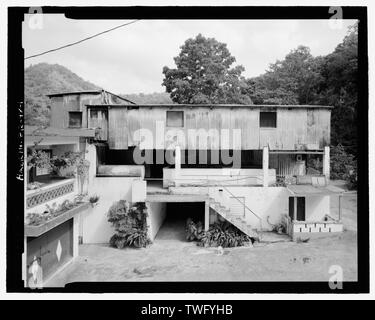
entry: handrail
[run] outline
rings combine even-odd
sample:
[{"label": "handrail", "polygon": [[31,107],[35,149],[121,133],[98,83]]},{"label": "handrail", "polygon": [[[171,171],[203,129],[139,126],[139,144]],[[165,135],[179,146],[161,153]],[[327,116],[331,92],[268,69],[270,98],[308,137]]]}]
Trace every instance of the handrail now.
[{"label": "handrail", "polygon": [[244,207],[245,208],[251,212],[259,221],[260,225],[260,229],[262,229],[262,219],[255,213],[243,202],[237,197],[228,189],[224,186],[221,187],[228,192],[231,196],[241,203]]},{"label": "handrail", "polygon": [[[264,180],[258,176],[241,176],[241,178],[228,179],[212,180],[208,179],[208,175],[207,174],[205,179],[199,179],[195,180],[191,178],[179,178],[171,177],[170,179],[166,178],[162,178],[166,180],[181,181],[192,181],[200,182],[202,183],[203,181],[207,183],[207,187],[209,183],[220,183],[234,181],[246,180],[247,179],[254,178],[261,181]],[[204,175],[199,175],[202,176],[206,176]]]}]

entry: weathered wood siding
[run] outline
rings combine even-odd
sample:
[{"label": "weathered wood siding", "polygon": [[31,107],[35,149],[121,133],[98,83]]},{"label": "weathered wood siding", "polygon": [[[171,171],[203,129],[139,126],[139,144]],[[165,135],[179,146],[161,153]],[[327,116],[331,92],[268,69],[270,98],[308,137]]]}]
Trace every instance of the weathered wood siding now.
[{"label": "weathered wood siding", "polygon": [[96,134],[96,139],[102,141],[106,141],[108,138],[108,112],[106,108],[88,108],[88,128],[96,128],[97,136]]},{"label": "weathered wood siding", "polygon": [[110,108],[108,112],[109,124],[108,140],[109,148],[117,150],[122,149],[128,149],[128,132],[127,128],[128,128],[127,114],[126,109],[120,108]]},{"label": "weathered wood siding", "polygon": [[72,94],[61,96],[57,96],[51,97],[51,126],[57,128],[69,128],[69,111],[82,111],[82,127],[88,127],[87,109],[86,104],[98,104],[102,103],[102,96],[100,93],[96,94],[87,94]]},{"label": "weathered wood siding", "polygon": [[[125,107],[111,107],[109,111],[109,146],[113,149],[125,149],[132,146],[138,146],[140,142],[139,129],[148,129],[152,134],[154,139],[161,136],[165,136],[165,143],[156,147],[156,149],[166,149],[177,142],[185,149],[209,149],[213,150],[224,149],[231,149],[256,150],[268,145],[271,150],[291,150],[308,149],[312,150],[321,149],[330,142],[330,110],[320,108],[313,109],[277,108],[277,128],[259,128],[259,118],[260,108],[230,108],[220,107],[216,108],[202,107],[174,107],[173,110],[184,111],[184,127],[166,127],[166,115],[169,107],[133,107],[129,109]],[[206,141],[200,141],[196,138],[189,137],[188,129],[204,130],[207,134]],[[233,144],[233,129],[240,129],[241,142]],[[222,129],[229,129],[229,142],[224,140],[220,135]],[[164,131],[157,131],[157,120],[163,124]]]}]

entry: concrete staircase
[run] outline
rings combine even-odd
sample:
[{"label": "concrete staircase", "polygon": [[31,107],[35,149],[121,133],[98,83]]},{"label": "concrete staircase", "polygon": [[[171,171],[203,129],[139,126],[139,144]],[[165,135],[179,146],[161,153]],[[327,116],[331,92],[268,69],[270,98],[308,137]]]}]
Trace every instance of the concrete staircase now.
[{"label": "concrete staircase", "polygon": [[229,197],[224,195],[224,191],[210,190],[209,195],[209,206],[222,217],[232,224],[244,233],[249,236],[256,239],[260,240],[260,235],[257,230],[252,227],[253,226],[248,225],[245,219],[236,215],[233,215],[230,208]]}]

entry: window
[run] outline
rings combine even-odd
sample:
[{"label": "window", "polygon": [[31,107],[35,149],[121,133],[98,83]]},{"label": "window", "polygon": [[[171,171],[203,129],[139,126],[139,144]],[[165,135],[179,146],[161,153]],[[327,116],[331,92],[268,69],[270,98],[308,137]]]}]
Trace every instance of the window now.
[{"label": "window", "polygon": [[182,111],[167,111],[167,126],[170,127],[184,127],[184,112]]},{"label": "window", "polygon": [[276,121],[277,117],[276,116],[276,112],[260,112],[260,128],[276,128]]},{"label": "window", "polygon": [[69,127],[72,128],[81,128],[82,126],[82,112],[69,112]]}]

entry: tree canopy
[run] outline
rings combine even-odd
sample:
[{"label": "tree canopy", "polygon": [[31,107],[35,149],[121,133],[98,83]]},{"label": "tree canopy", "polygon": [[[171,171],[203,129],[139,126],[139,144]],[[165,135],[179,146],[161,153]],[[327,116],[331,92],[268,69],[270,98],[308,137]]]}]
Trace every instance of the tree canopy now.
[{"label": "tree canopy", "polygon": [[233,103],[248,104],[252,102],[247,92],[247,85],[245,79],[241,75],[244,70],[243,66],[239,65],[231,67],[235,61],[235,57],[232,56],[228,49],[226,44],[219,42],[213,38],[206,38],[200,34],[193,39],[189,38],[181,47],[181,50],[178,56],[174,58],[175,63],[177,67],[172,69],[165,66],[162,71],[165,77],[162,84],[166,87],[166,91],[170,94],[172,100],[178,103],[197,104],[220,103]]},{"label": "tree canopy", "polygon": [[284,60],[279,60],[269,66],[269,70],[264,74],[258,77],[247,80],[250,90],[250,94],[255,104],[310,104],[316,99],[316,91],[322,80],[322,76],[320,72],[322,58],[318,57],[314,58],[311,54],[309,48],[305,46],[299,46],[297,49],[293,50],[286,56]]},{"label": "tree canopy", "polygon": [[356,118],[358,105],[357,103],[358,85],[358,26],[354,25],[349,30],[347,35],[331,54],[324,56],[312,57],[309,47],[301,46],[291,51],[283,60],[274,62],[264,74],[247,80],[249,94],[254,104],[317,104],[333,106],[331,121],[331,144],[336,145],[341,144],[349,153],[356,154],[357,148]]}]

